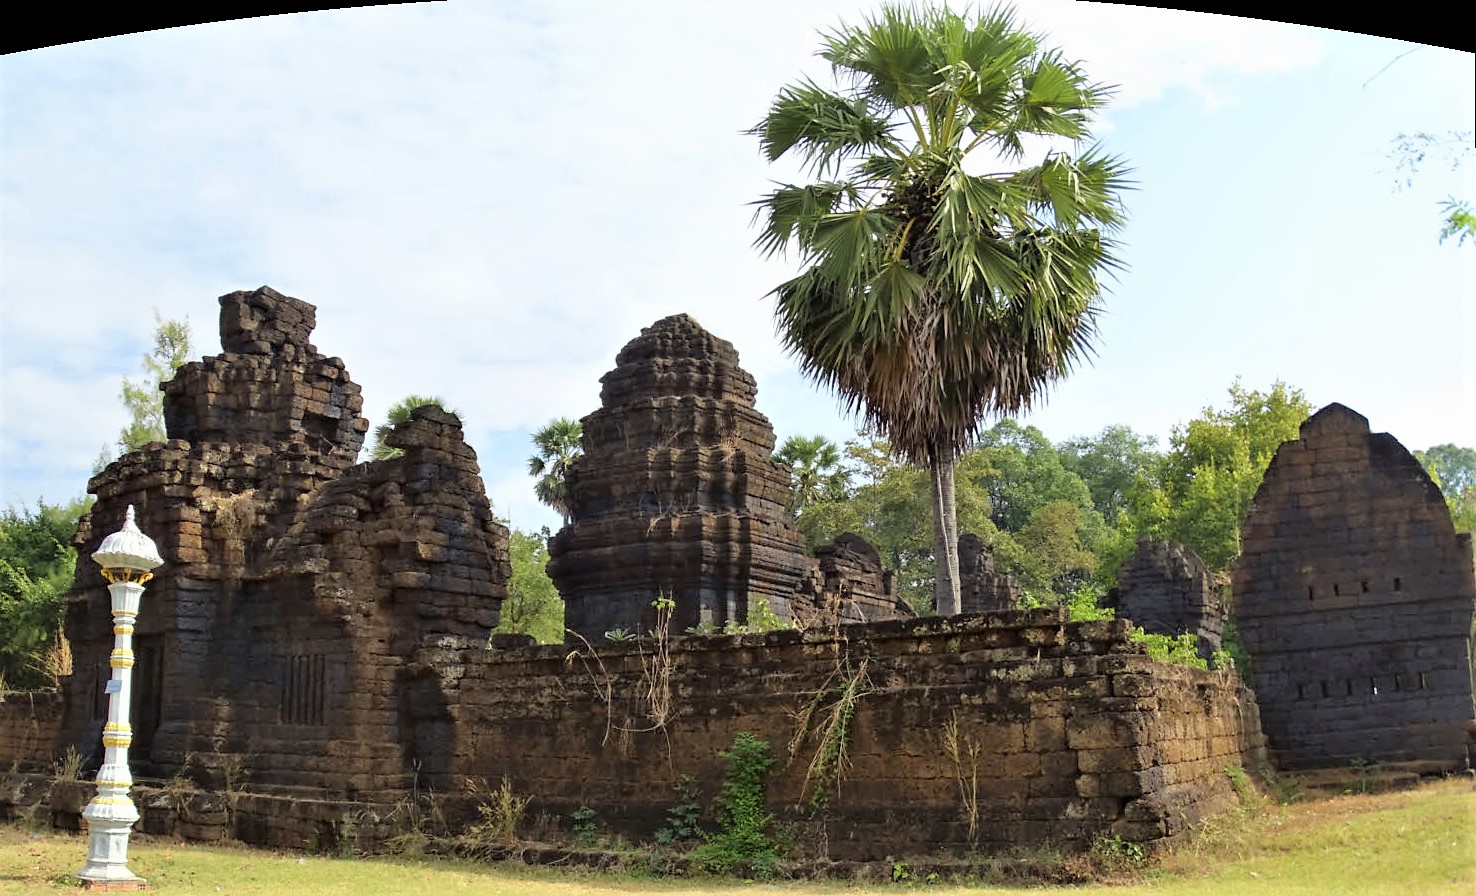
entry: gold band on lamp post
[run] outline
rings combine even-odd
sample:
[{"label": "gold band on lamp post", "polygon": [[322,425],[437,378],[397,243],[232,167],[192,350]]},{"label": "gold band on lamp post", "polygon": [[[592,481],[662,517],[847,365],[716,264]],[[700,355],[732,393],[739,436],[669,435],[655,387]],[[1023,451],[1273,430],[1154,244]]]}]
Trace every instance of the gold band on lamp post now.
[{"label": "gold band on lamp post", "polygon": [[115,645],[110,657],[111,676],[106,688],[109,699],[107,721],[103,729],[104,761],[96,777],[96,794],[83,813],[90,834],[87,864],[77,873],[86,886],[111,889],[141,889],[146,882],[126,868],[129,832],[140,815],[128,795],[133,782],[128,764],[128,749],[133,738],[129,717],[133,660],[132,639],[144,585],[163,562],[153,541],[136,528],[134,507],[129,505],[122,529],[106,538],[91,558],[103,567],[102,574],[109,583]]}]

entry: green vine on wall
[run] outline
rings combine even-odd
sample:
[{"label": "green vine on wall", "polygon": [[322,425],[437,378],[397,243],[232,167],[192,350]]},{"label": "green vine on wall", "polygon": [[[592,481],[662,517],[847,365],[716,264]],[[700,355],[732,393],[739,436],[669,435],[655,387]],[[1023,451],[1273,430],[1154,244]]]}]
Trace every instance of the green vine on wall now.
[{"label": "green vine on wall", "polygon": [[774,817],[767,810],[765,801],[767,772],[774,762],[769,743],[748,732],[738,734],[730,749],[718,754],[727,762],[722,790],[715,799],[717,831],[704,836],[704,842],[690,854],[691,860],[710,873],[725,874],[744,866],[753,877],[764,878],[774,875],[778,859],[776,844],[767,830]]}]

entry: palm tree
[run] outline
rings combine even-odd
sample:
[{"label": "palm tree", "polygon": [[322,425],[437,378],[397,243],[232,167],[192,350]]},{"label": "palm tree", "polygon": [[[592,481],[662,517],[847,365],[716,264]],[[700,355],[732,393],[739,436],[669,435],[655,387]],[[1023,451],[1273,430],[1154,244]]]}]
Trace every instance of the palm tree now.
[{"label": "palm tree", "polygon": [[385,440],[395,427],[409,421],[411,414],[416,408],[427,405],[434,405],[460,417],[459,412],[447,407],[441,398],[433,396],[409,395],[391,407],[386,414],[386,422],[376,427],[369,451],[370,457],[375,460],[391,459],[403,455],[403,450],[385,445]]},{"label": "palm tree", "polygon": [[885,435],[899,455],[932,471],[940,614],[958,612],[956,527],[952,483],[953,459],[973,441],[986,413],[1019,414],[1090,349],[1101,290],[1099,275],[1117,265],[1109,234],[1124,220],[1118,194],[1126,185],[1124,164],[1092,147],[1073,153],[1049,148],[1035,164],[1027,164],[1027,141],[1056,142],[1076,151],[1089,136],[1089,119],[1110,93],[1034,35],[1016,27],[1009,9],[988,11],[972,22],[949,10],[890,7],[858,27],[843,27],[826,36],[820,55],[831,63],[838,87],[829,91],[809,79],[781,90],[765,119],[752,130],[770,162],[793,150],[815,183],[782,185],[756,203],[763,226],[755,245],[768,256],[795,248],[803,271],[774,290],[782,339],[809,376],[838,391],[845,405]]},{"label": "palm tree", "polygon": [[565,479],[570,464],[582,454],[582,427],[580,422],[566,418],[557,418],[534,433],[532,439],[539,452],[529,458],[529,474],[537,478],[534,486],[535,496],[542,502],[559,512],[566,526],[571,522],[571,507],[569,503]]},{"label": "palm tree", "polygon": [[839,450],[835,444],[822,436],[806,437],[792,436],[772,455],[775,460],[790,467],[792,488],[790,511],[796,518],[809,506],[820,501],[843,500],[849,481],[849,471],[842,468]]}]

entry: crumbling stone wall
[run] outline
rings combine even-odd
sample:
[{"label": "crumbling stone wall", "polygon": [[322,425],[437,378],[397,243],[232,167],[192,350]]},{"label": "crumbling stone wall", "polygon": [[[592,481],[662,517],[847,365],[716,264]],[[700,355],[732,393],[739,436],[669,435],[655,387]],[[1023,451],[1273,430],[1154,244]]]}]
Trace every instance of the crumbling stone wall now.
[{"label": "crumbling stone wall", "polygon": [[611,630],[646,631],[655,623],[652,601],[662,594],[677,602],[672,625],[678,630],[700,625],[746,624],[750,600],[766,600],[776,616],[790,616],[789,600],[806,568],[804,539],[784,515],[790,487],[787,470],[770,459],[775,438],[769,421],[753,407],[757,384],[740,366],[733,344],[712,335],[686,314],[658,320],[617,353],[616,367],[602,378],[601,408],[583,419],[583,454],[565,474],[573,521],[550,540],[548,572],[566,603],[566,627],[592,640]]},{"label": "crumbling stone wall", "polygon": [[58,756],[58,742],[62,718],[62,700],[59,690],[29,692],[0,692],[0,758],[6,766],[13,765],[30,768],[45,768]]},{"label": "crumbling stone wall", "polygon": [[1195,553],[1179,543],[1144,537],[1138,540],[1134,555],[1117,571],[1117,587],[1107,596],[1106,605],[1115,608],[1117,617],[1129,619],[1146,633],[1174,636],[1187,633],[1196,635],[1199,655],[1208,661],[1221,648],[1226,615],[1208,570]]},{"label": "crumbling stone wall", "polygon": [[[359,393],[339,359],[322,357],[308,341],[316,315],[312,305],[265,288],[220,297],[222,354],[187,364],[163,390],[170,439],[125,455],[88,483],[97,500],[79,528],[75,545],[86,558],[134,504],[140,528],[155,540],[166,562],[145,591],[135,642],[132,760],[139,775],[169,776],[187,762],[207,784],[247,780],[266,786],[297,786],[335,795],[401,792],[413,778],[415,739],[400,723],[400,671],[424,647],[481,645],[496,620],[508,573],[506,529],[496,523],[458,419],[435,408],[420,408],[386,440],[404,456],[354,466],[366,429]],[[106,587],[94,563],[79,563],[65,621],[75,657],[61,738],[98,756],[112,634]]]},{"label": "crumbling stone wall", "polygon": [[[423,679],[430,698],[414,701],[419,725],[443,716],[451,731],[448,775],[427,781],[441,793],[459,793],[466,778],[509,779],[518,792],[535,796],[532,812],[566,816],[580,806],[593,807],[602,829],[646,840],[664,823],[676,780],[690,773],[708,801],[722,781],[721,751],[743,730],[768,740],[778,760],[769,781],[769,805],[783,817],[804,822],[815,783],[805,773],[821,741],[800,735],[797,718],[819,695],[815,723],[827,719],[828,694],[853,677],[863,682],[846,745],[850,764],[838,786],[826,790],[828,809],[805,828],[836,859],[872,859],[945,850],[1033,848],[1048,842],[1065,849],[1084,849],[1105,833],[1152,845],[1172,841],[1197,819],[1234,803],[1226,766],[1259,767],[1262,745],[1254,702],[1233,676],[1156,663],[1129,639],[1126,621],[1070,624],[1064,611],[1055,609],[842,626],[839,633],[818,630],[674,639],[665,675],[655,675],[653,644],[615,644],[570,656],[564,647],[460,652],[453,684],[427,666]],[[978,774],[977,826],[971,838],[958,776]],[[674,698],[668,718],[653,718],[652,683],[666,681]],[[964,765],[949,760],[942,741],[948,725],[957,725]]]},{"label": "crumbling stone wall", "polygon": [[[123,456],[88,484],[98,499],[75,539],[85,557],[119,525],[129,504],[167,562],[146,590],[135,641],[133,765],[139,778],[168,778],[186,765],[207,794],[140,790],[146,827],[172,835],[325,848],[387,833],[392,808],[418,789],[443,794],[454,824],[476,817],[462,784],[507,776],[547,820],[589,804],[611,831],[646,838],[663,822],[679,775],[692,773],[709,800],[723,776],[719,754],[741,730],[759,733],[779,752],[770,803],[796,822],[819,785],[829,808],[806,828],[836,858],[1049,844],[1083,849],[1105,832],[1153,846],[1181,836],[1186,825],[1234,800],[1225,765],[1257,765],[1261,749],[1255,706],[1230,677],[1155,664],[1128,638],[1126,622],[1071,624],[1060,610],[838,625],[766,634],[608,645],[602,650],[482,645],[497,619],[508,573],[507,531],[496,523],[458,419],[436,408],[420,408],[386,440],[403,456],[355,465],[367,424],[343,364],[310,346],[313,306],[265,288],[221,297],[222,353],[187,366],[164,390],[169,439]],[[768,458],[774,438],[732,347],[681,315],[657,323],[624,349],[604,383],[603,408],[585,419],[586,458],[569,473],[575,523],[560,534],[554,563],[576,626],[594,635],[611,626],[647,630],[650,599],[663,591],[678,599],[677,633],[694,622],[744,622],[750,598],[784,616],[807,565],[801,537],[784,519],[789,476]],[[56,699],[0,703],[0,761],[44,766],[43,739],[97,753],[112,632],[106,590],[94,564],[80,563],[66,612],[75,670]],[[818,593],[849,594],[856,611],[902,613],[874,552],[857,539],[843,539],[817,557]],[[840,682],[858,686],[841,782],[806,781],[805,770],[821,744],[800,717],[823,724]],[[76,824],[87,786],[49,787],[53,823]],[[40,793],[21,780],[0,784],[0,813],[17,804]],[[958,785],[979,775],[972,824]],[[950,759],[943,737],[955,725],[962,752]]]},{"label": "crumbling stone wall", "polygon": [[1467,763],[1465,726],[1473,717],[1470,637],[1476,596],[1470,535],[1457,535],[1440,491],[1409,452],[1387,433],[1371,434],[1367,419],[1340,404],[1331,404],[1302,423],[1299,439],[1282,444],[1268,469],[1242,529],[1242,553],[1234,568],[1233,586],[1242,641],[1252,660],[1254,686],[1277,765],[1289,768],[1346,764],[1353,761],[1429,760],[1455,769]]},{"label": "crumbling stone wall", "polygon": [[979,535],[965,532],[959,539],[960,593],[961,612],[973,613],[1015,609],[1023,592],[1018,582],[1012,577],[995,571],[992,551]]},{"label": "crumbling stone wall", "polygon": [[907,618],[915,615],[909,606],[897,595],[893,573],[883,569],[880,556],[872,545],[855,533],[842,533],[832,543],[816,547],[805,576],[800,582],[791,602],[792,613],[797,627],[831,627],[841,624]]}]

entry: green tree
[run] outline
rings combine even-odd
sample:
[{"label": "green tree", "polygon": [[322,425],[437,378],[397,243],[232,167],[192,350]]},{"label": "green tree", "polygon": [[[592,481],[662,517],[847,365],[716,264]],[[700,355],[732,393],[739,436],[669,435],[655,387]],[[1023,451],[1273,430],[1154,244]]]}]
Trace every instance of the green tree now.
[{"label": "green tree", "polygon": [[545,569],[549,559],[546,547],[547,531],[540,535],[513,530],[510,537],[511,576],[496,633],[527,633],[543,644],[560,643],[564,636],[564,604]]},{"label": "green tree", "polygon": [[565,479],[569,468],[582,454],[582,426],[580,422],[566,418],[557,418],[535,432],[532,437],[538,452],[530,457],[528,463],[529,474],[535,477],[534,495],[542,502],[560,513],[565,525],[570,524],[572,509],[569,502]]},{"label": "green tree", "polygon": [[[844,453],[850,465],[852,488],[838,500],[823,500],[809,506],[796,523],[812,548],[831,541],[844,531],[859,534],[876,548],[885,568],[894,572],[898,593],[917,613],[930,613],[935,607],[936,564],[930,484],[928,474],[898,457],[888,443],[869,431],[846,443]],[[981,454],[969,451],[958,462],[956,502],[960,531],[975,531],[992,547],[1000,569],[1015,572],[1021,553],[1006,534],[998,531],[991,521],[988,495],[980,484],[988,470]]]},{"label": "green tree", "polygon": [[1162,457],[1155,449],[1155,438],[1137,434],[1127,426],[1109,425],[1094,437],[1081,437],[1064,442],[1057,446],[1057,454],[1064,468],[1078,475],[1088,487],[1094,506],[1108,525],[1115,525],[1118,515],[1127,504],[1129,496],[1141,478],[1148,476]]},{"label": "green tree", "polygon": [[1098,566],[1097,556],[1088,545],[1100,531],[1100,520],[1093,509],[1084,509],[1071,501],[1052,501],[1036,508],[1025,525],[1013,537],[1021,552],[1010,565],[997,561],[997,568],[1003,568],[1019,576],[1025,595],[1038,605],[1057,605],[1065,603],[1084,585],[1090,583]]},{"label": "green tree", "polygon": [[789,437],[773,455],[774,460],[789,467],[792,487],[789,510],[796,519],[802,516],[806,508],[819,502],[844,500],[848,491],[850,472],[843,466],[840,452],[836,445],[824,437],[819,435],[809,438],[797,436]]},{"label": "green tree", "polygon": [[1476,531],[1476,449],[1461,447],[1450,443],[1431,447],[1425,451],[1415,451],[1414,455],[1442,490],[1457,531],[1466,532]]},{"label": "green tree", "polygon": [[[1402,133],[1396,136],[1390,156],[1396,160],[1396,167],[1401,173],[1400,186],[1409,186],[1420,167],[1434,161],[1449,163],[1451,170],[1456,170],[1476,152],[1476,144],[1472,143],[1472,132],[1451,131],[1445,134],[1417,133]],[[1441,244],[1453,236],[1461,246],[1469,239],[1476,243],[1476,209],[1469,200],[1450,196],[1439,204],[1442,217],[1439,237]]]},{"label": "green tree", "polygon": [[1143,535],[1179,541],[1194,550],[1212,571],[1224,571],[1239,552],[1239,529],[1265,471],[1281,442],[1298,438],[1300,425],[1313,411],[1302,392],[1278,381],[1266,392],[1244,389],[1237,380],[1229,389],[1230,405],[1224,411],[1206,407],[1199,417],[1174,428],[1167,452],[1153,475],[1141,477],[1130,494],[1114,536],[1115,544],[1105,552],[1115,563],[1103,572],[1115,575],[1116,564],[1130,555],[1136,539]]},{"label": "green tree", "polygon": [[[909,461],[931,471],[938,610],[947,615],[958,611],[955,461],[988,412],[1013,413],[1030,406],[1046,383],[1065,374],[1090,346],[1102,272],[1115,264],[1108,233],[1120,225],[1124,166],[1093,148],[1077,152],[1108,92],[1038,37],[1018,27],[1010,10],[992,10],[970,20],[946,9],[887,6],[859,27],[843,27],[826,36],[821,52],[837,79],[833,91],[808,80],[782,89],[765,119],[752,130],[770,162],[794,152],[814,183],[782,186],[757,202],[763,226],[756,245],[767,255],[796,249],[805,270],[774,290],[782,337],[809,376],[833,388]],[[1025,165],[1027,141],[1039,138],[1070,143],[1073,152],[1048,150],[1039,164]],[[998,173],[974,174],[990,155],[1000,160]]]},{"label": "green tree", "polygon": [[375,428],[368,452],[373,460],[384,460],[396,458],[404,454],[401,449],[388,446],[385,441],[394,428],[409,421],[412,412],[420,406],[433,405],[459,417],[459,412],[447,407],[441,398],[434,396],[408,395],[392,406],[387,412],[386,421]]},{"label": "green tree", "polygon": [[[1027,524],[1037,510],[1049,503],[1063,502],[1090,514],[1095,514],[1090,491],[1079,476],[1065,467],[1051,442],[1035,426],[1023,426],[1007,418],[984,432],[970,453],[979,455],[976,475],[989,496],[990,518],[1000,530],[1017,533]],[[1095,529],[1102,529],[1101,519],[1095,518]]]},{"label": "green tree", "polygon": [[[172,378],[177,370],[190,360],[192,352],[188,320],[164,320],[156,308],[154,315],[156,326],[153,349],[143,357],[144,374],[140,380],[123,379],[119,396],[130,416],[129,422],[120,432],[117,445],[122,452],[136,450],[151,442],[164,441],[166,436],[161,385]],[[100,458],[104,467],[107,463]]]},{"label": "green tree", "polygon": [[0,514],[0,688],[32,689],[54,684],[59,668],[63,597],[72,584],[76,555],[70,543],[80,516],[92,502],[89,497],[63,505],[48,505],[38,500],[36,510],[17,512],[12,506]]},{"label": "green tree", "polygon": [[1425,451],[1414,451],[1414,456],[1447,493],[1459,493],[1476,486],[1476,449],[1458,446],[1452,443],[1433,446]]}]

